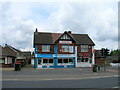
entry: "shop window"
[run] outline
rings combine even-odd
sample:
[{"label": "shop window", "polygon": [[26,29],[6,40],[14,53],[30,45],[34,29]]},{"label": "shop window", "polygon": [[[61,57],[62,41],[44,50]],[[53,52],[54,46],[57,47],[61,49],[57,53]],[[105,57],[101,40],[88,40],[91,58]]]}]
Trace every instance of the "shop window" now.
[{"label": "shop window", "polygon": [[53,59],[49,59],[49,63],[53,63]]},{"label": "shop window", "polygon": [[58,63],[62,63],[62,59],[58,59]]},{"label": "shop window", "polygon": [[43,63],[48,63],[48,59],[43,59]]},{"label": "shop window", "polygon": [[92,59],[90,59],[90,63],[92,63]]},{"label": "shop window", "polygon": [[73,63],[73,59],[69,59],[69,63]]},{"label": "shop window", "polygon": [[88,62],[88,58],[85,58],[85,62]]},{"label": "shop window", "polygon": [[64,63],[68,63],[68,59],[64,59],[64,61],[63,59]]},{"label": "shop window", "polygon": [[82,57],[81,62],[88,62],[88,58],[83,58]]},{"label": "shop window", "polygon": [[88,45],[81,45],[81,52],[88,52]]},{"label": "shop window", "polygon": [[83,59],[82,57],[81,62],[84,62],[84,58]]},{"label": "shop window", "polygon": [[38,61],[38,64],[42,64],[40,63],[42,62],[40,58]]},{"label": "shop window", "polygon": [[48,45],[42,45],[42,52],[50,52],[50,46]]}]

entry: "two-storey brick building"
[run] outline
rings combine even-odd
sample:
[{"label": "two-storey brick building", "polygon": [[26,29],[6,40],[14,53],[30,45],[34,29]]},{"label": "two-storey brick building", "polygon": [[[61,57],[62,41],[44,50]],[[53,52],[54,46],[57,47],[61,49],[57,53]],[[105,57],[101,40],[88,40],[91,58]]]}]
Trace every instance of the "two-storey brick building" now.
[{"label": "two-storey brick building", "polygon": [[83,65],[85,63],[94,64],[94,45],[95,45],[94,43],[87,34],[74,34],[70,32],[72,31],[66,31],[63,33],[52,33],[42,32],[38,32],[36,28],[36,32],[34,32],[34,51],[35,55],[34,62],[34,67],[37,68],[56,68],[73,67],[79,67],[79,66],[82,61]]}]

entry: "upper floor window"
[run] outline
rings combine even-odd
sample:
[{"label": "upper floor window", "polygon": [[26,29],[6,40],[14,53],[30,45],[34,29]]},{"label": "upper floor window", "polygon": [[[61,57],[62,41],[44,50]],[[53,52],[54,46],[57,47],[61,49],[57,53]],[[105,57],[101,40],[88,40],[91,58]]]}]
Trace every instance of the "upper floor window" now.
[{"label": "upper floor window", "polygon": [[66,52],[73,53],[73,46],[62,46],[62,52]]},{"label": "upper floor window", "polygon": [[64,34],[60,39],[65,39],[70,40],[70,36],[69,38],[68,34]]},{"label": "upper floor window", "polygon": [[42,52],[50,52],[50,46],[48,45],[42,45]]},{"label": "upper floor window", "polygon": [[88,52],[88,45],[81,45],[81,52]]}]

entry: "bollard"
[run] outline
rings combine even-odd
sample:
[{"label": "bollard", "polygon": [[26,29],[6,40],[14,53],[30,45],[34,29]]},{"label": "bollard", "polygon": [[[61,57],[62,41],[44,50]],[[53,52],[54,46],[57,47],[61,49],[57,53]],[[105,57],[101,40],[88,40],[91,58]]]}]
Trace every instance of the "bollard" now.
[{"label": "bollard", "polygon": [[95,63],[93,66],[93,72],[97,72],[97,65]]}]

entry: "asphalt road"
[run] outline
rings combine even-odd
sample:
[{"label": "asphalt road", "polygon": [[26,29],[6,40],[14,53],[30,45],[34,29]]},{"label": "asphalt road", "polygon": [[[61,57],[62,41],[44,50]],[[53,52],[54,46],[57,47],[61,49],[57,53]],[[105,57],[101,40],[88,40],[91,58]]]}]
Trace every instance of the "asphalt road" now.
[{"label": "asphalt road", "polygon": [[72,68],[54,69],[40,69],[28,68],[24,68],[20,70],[22,71],[15,71],[12,69],[6,69],[2,71],[2,84],[3,88],[117,88],[118,86],[118,70],[116,69],[107,69],[104,73],[104,70],[103,70],[96,72],[92,72],[91,68]]},{"label": "asphalt road", "polygon": [[88,79],[83,79],[73,80],[75,79],[71,80],[49,80],[33,81],[9,81],[11,80],[7,81],[3,81],[3,88],[117,88],[118,86],[118,78],[116,77],[108,77],[104,78],[100,78]]}]

